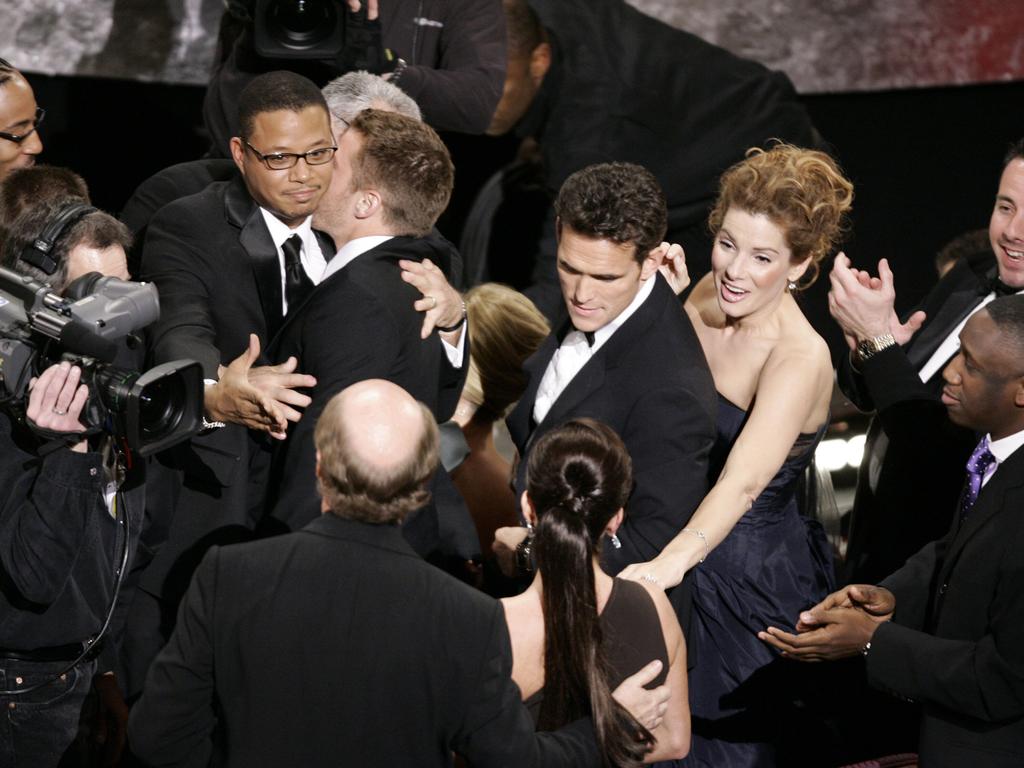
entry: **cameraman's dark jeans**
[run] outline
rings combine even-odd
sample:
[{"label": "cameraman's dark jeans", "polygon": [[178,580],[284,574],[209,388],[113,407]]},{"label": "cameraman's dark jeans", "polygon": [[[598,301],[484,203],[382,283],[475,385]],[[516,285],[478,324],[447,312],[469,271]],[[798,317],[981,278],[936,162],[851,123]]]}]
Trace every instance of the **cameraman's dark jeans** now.
[{"label": "cameraman's dark jeans", "polygon": [[[3,723],[0,729],[0,766],[7,768],[51,768],[58,765],[78,733],[80,714],[96,668],[96,660],[82,661],[64,676],[30,693],[20,696],[0,695],[0,705],[3,709]],[[62,670],[68,662],[32,662],[0,658],[0,690],[15,690],[25,688],[52,677]]]}]

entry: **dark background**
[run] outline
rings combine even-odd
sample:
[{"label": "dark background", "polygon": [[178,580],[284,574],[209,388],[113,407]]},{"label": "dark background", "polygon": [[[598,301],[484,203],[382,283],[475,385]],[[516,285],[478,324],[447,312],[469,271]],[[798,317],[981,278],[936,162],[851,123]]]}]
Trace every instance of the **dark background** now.
[{"label": "dark background", "polygon": [[[888,257],[896,274],[898,308],[910,308],[935,281],[934,252],[960,232],[987,226],[1004,153],[1009,143],[1024,135],[1024,81],[985,85],[807,96],[803,99],[816,124],[856,186],[853,227],[845,249],[857,265],[873,267],[879,258]],[[86,177],[98,206],[117,213],[136,185],[162,167],[201,156],[207,147],[201,121],[202,87],[120,80],[28,74],[40,104],[48,110],[43,129],[46,163],[69,166]],[[478,185],[515,152],[513,142],[482,137],[448,136],[457,164],[457,184],[452,213],[446,219],[445,235],[457,241],[458,219]],[[806,299],[806,309],[820,330],[836,338],[822,311],[827,280],[822,280]]]}]

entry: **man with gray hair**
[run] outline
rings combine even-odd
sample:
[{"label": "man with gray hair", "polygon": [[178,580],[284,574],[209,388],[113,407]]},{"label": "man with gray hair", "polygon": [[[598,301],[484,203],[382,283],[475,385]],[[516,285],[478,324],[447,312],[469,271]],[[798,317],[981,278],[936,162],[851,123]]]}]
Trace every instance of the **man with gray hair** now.
[{"label": "man with gray hair", "polygon": [[332,80],[323,87],[322,91],[332,116],[332,123],[336,134],[345,128],[360,111],[371,108],[398,113],[422,122],[421,110],[414,100],[397,86],[377,75],[364,71],[356,71],[347,73]]},{"label": "man with gray hair", "polygon": [[[232,547],[211,549],[198,569],[180,614],[178,628],[150,671],[144,694],[131,713],[130,739],[137,756],[156,765],[207,765],[217,742],[225,766],[279,765],[326,766],[330,765],[449,766],[454,751],[476,766],[600,765],[591,722],[582,719],[554,733],[536,733],[511,676],[511,646],[501,604],[421,561],[404,540],[397,523],[424,501],[426,480],[437,464],[438,433],[429,411],[394,383],[369,379],[342,390],[326,406],[315,431],[321,515],[296,533]],[[661,664],[656,661],[619,686],[615,697],[649,729],[660,722],[668,689],[642,690]]]}]

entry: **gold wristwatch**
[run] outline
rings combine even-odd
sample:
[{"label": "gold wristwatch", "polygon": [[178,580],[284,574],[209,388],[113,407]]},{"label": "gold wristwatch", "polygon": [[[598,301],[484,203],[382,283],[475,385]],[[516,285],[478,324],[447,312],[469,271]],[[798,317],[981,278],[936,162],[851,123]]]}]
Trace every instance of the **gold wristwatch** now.
[{"label": "gold wristwatch", "polygon": [[862,362],[874,356],[883,350],[896,345],[896,340],[892,334],[884,334],[863,340],[858,343],[856,351],[858,362]]}]

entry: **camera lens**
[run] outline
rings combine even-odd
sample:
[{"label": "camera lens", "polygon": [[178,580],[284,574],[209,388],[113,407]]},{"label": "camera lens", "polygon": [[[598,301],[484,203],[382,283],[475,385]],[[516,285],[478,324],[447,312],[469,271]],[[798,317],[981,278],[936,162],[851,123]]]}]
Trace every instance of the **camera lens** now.
[{"label": "camera lens", "polygon": [[332,34],[336,20],[335,0],[277,0],[269,5],[267,11],[268,29],[281,44],[293,48],[304,48],[316,45]]},{"label": "camera lens", "polygon": [[185,407],[185,395],[184,384],[179,376],[171,376],[159,379],[145,386],[139,396],[139,417],[141,431],[147,439],[159,439],[174,430],[178,425]]}]

